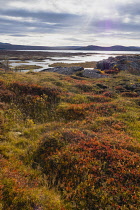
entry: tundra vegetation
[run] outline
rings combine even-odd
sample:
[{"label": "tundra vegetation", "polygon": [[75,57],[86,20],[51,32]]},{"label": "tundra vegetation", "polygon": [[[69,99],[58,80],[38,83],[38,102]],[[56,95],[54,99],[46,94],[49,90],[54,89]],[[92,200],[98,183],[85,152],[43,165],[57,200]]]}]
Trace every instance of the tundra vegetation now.
[{"label": "tundra vegetation", "polygon": [[112,74],[106,78],[93,79],[76,76],[68,76],[50,72],[33,72],[25,73],[7,72],[7,73],[0,71],[0,112],[1,166],[1,181],[0,189],[1,201],[0,208],[4,210],[87,210],[138,210],[140,206],[140,144],[140,79],[139,75],[130,74],[126,71],[122,71],[117,74]]},{"label": "tundra vegetation", "polygon": [[59,63],[61,62],[57,63],[57,62],[50,65],[48,66],[52,67],[56,67],[59,66],[63,67],[67,67],[80,66],[81,67],[82,66],[84,68],[95,68],[96,67],[96,63],[98,62],[93,61],[92,62],[88,62],[78,63]]},{"label": "tundra vegetation", "polygon": [[10,70],[15,71],[28,70],[33,70],[42,68],[42,66],[34,65],[20,65],[18,66],[10,68],[12,69]]}]

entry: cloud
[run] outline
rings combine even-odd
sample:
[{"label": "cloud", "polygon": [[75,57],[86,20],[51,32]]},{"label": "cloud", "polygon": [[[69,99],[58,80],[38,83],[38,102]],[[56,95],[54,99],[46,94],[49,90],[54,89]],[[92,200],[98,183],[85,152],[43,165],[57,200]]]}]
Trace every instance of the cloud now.
[{"label": "cloud", "polygon": [[128,44],[137,42],[140,46],[140,4],[139,0],[113,0],[115,1],[109,0],[76,0],[78,1],[72,0],[22,0],[0,0],[1,7],[0,10],[0,32],[3,36],[3,41],[7,34],[12,37],[22,37],[23,39],[26,37],[34,37],[34,39],[40,35],[45,37],[48,36],[50,40],[54,39],[53,43],[65,43],[69,42],[82,45],[82,43],[87,43],[92,44],[92,42],[97,42],[97,43],[105,38],[109,40],[111,39],[116,41],[117,37],[119,41],[125,39],[129,42]]},{"label": "cloud", "polygon": [[118,5],[117,8],[118,11],[121,15],[138,16],[136,15],[140,16],[140,4],[139,0],[137,1],[134,0],[130,2],[122,5]]},{"label": "cloud", "polygon": [[10,34],[10,36],[17,37],[30,37],[28,35],[16,34]]},{"label": "cloud", "polygon": [[1,15],[5,16],[14,17],[31,18],[37,21],[41,21],[45,22],[45,21],[57,23],[69,21],[69,22],[72,21],[82,18],[81,16],[74,14],[63,13],[47,12],[33,12],[21,9],[17,10],[7,10],[9,11],[5,10],[1,11]]},{"label": "cloud", "polygon": [[[59,13],[61,14],[54,13],[36,12],[32,12],[21,10],[15,11],[17,10],[12,10],[4,11],[4,9],[1,13],[0,20],[1,21],[0,30],[1,33],[8,32],[6,33],[10,33],[10,31],[18,33],[25,31],[25,33],[31,32],[44,33],[65,33],[69,31],[69,32],[74,30],[76,31],[81,23],[82,19],[80,16],[71,14]],[[7,29],[9,29],[9,32],[8,31]]]}]

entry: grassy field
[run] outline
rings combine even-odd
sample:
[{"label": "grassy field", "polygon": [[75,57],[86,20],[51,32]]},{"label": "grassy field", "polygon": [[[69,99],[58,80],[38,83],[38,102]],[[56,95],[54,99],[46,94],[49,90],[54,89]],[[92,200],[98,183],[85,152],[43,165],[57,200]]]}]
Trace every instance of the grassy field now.
[{"label": "grassy field", "polygon": [[140,77],[126,72],[121,72],[108,78],[96,79],[88,79],[75,76],[67,76],[54,73],[45,72],[15,73],[4,73],[0,72],[0,122],[1,178],[2,182],[0,188],[1,201],[0,208],[3,210],[48,210],[114,210],[118,209],[123,210],[138,210],[140,205],[140,188],[139,184],[140,174],[139,166],[140,158]]}]

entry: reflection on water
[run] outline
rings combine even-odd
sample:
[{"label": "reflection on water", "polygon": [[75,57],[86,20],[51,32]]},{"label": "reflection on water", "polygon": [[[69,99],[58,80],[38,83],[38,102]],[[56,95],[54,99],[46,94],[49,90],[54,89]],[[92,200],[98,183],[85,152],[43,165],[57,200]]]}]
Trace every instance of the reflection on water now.
[{"label": "reflection on water", "polygon": [[[140,52],[136,51],[83,51],[65,50],[57,50],[56,52],[71,53],[83,53],[83,55],[79,55],[64,57],[52,57],[45,59],[41,61],[35,61],[29,60],[26,62],[22,62],[22,60],[19,64],[17,61],[13,60],[10,61],[10,65],[13,67],[17,67],[21,65],[35,65],[40,66],[42,67],[33,71],[39,71],[48,68],[49,66],[50,65],[54,63],[79,63],[84,62],[99,61],[105,59],[112,56],[113,57],[118,56],[116,55],[129,54],[140,54]],[[53,52],[55,51],[52,51],[50,49],[50,52]],[[27,71],[29,70],[25,70],[23,71]],[[94,54],[91,54],[92,53]]]}]

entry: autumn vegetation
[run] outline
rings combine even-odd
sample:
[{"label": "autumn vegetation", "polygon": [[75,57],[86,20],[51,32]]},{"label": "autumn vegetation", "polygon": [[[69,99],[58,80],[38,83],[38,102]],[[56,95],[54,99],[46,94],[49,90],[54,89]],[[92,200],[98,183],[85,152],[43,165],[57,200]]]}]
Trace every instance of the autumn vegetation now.
[{"label": "autumn vegetation", "polygon": [[1,201],[0,208],[3,210],[108,210],[138,210],[140,206],[140,77],[137,75],[132,75],[125,72],[120,72],[107,78],[93,79],[87,79],[83,77],[73,76],[67,76],[54,73],[44,72],[14,73],[10,72],[6,73],[2,72],[0,74],[0,137],[1,141],[0,145],[1,155],[1,180],[0,191]]}]

